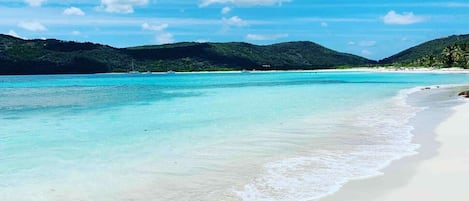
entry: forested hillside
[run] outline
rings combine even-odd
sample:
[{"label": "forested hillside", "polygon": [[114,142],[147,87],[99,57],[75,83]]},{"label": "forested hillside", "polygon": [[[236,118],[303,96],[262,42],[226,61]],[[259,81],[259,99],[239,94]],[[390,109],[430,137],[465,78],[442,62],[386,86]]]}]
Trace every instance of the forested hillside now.
[{"label": "forested hillside", "polygon": [[105,45],[90,43],[81,43],[69,41],[62,41],[53,39],[43,40],[24,40],[5,35],[0,35],[0,74],[47,74],[80,73],[127,72],[133,67],[140,71],[199,71],[252,69],[261,70],[317,69],[332,68],[342,66],[360,66],[374,63],[375,62],[355,55],[342,53],[328,49],[312,42],[292,42],[261,46],[245,43],[236,42],[230,43],[180,43],[164,45],[146,46],[126,48],[115,48]]},{"label": "forested hillside", "polygon": [[451,36],[430,41],[424,43],[408,49],[401,52],[388,58],[384,59],[379,62],[381,64],[394,64],[408,66],[417,66],[440,67],[469,67],[469,35],[454,35]]}]

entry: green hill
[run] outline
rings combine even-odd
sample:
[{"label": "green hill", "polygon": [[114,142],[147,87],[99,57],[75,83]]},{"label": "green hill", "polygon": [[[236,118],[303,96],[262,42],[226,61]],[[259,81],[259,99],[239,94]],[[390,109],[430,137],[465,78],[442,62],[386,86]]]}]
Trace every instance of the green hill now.
[{"label": "green hill", "polygon": [[455,35],[444,38],[442,38],[429,41],[413,47],[403,51],[397,54],[379,61],[380,64],[391,64],[414,65],[427,65],[425,64],[432,65],[430,64],[445,66],[453,66],[458,64],[450,61],[444,61],[452,58],[445,58],[444,52],[445,48],[450,48],[454,46],[461,46],[464,50],[466,46],[469,46],[469,35]]},{"label": "green hill", "polygon": [[126,48],[114,48],[109,46],[91,43],[82,43],[52,39],[44,40],[25,40],[5,35],[0,35],[0,74],[47,74],[80,73],[123,72],[127,72],[133,65],[136,70],[145,71],[166,71],[170,70],[181,71],[239,70],[244,69],[272,70],[307,69],[319,69],[339,67],[344,65],[352,66],[366,65],[375,62],[358,56],[334,51],[311,42],[293,42],[262,46],[245,43],[180,43],[164,45],[145,46]]},{"label": "green hill", "polygon": [[97,44],[89,43],[66,42],[52,39],[44,40],[24,40],[5,35],[0,35],[0,74],[51,74],[74,73],[89,73],[110,72],[114,68],[120,65],[123,61],[132,59],[127,55],[123,54],[121,50],[107,46]]}]

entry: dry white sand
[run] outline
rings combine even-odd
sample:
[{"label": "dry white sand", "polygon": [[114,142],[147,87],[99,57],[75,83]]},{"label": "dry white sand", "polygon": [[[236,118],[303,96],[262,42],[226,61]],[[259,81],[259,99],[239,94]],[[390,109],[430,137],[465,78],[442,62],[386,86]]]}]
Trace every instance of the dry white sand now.
[{"label": "dry white sand", "polygon": [[376,198],[375,200],[386,201],[414,201],[418,200],[427,201],[441,201],[445,200],[458,201],[469,201],[469,102],[459,106],[455,107],[456,112],[452,116],[437,127],[436,132],[437,136],[436,140],[441,143],[441,147],[438,149],[438,153],[435,157],[421,163],[417,168],[416,173],[405,186],[396,189],[381,197]]},{"label": "dry white sand", "polygon": [[[428,149],[421,154],[403,159],[394,163],[388,168],[384,170],[385,175],[365,180],[352,181],[337,193],[320,200],[329,201],[469,201],[469,99],[466,103],[457,106],[453,108],[454,112],[451,116],[436,127],[435,131],[436,135],[435,138],[422,143]],[[431,151],[432,147],[438,149]],[[432,122],[427,126],[431,126]]]}]

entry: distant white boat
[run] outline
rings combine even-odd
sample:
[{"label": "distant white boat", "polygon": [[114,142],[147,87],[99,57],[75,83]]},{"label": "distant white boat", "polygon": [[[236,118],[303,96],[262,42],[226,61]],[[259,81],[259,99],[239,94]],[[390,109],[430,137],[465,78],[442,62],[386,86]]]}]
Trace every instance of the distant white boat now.
[{"label": "distant white boat", "polygon": [[129,73],[127,74],[140,74],[140,72],[134,69],[134,62],[132,61],[131,66],[131,70],[127,72]]},{"label": "distant white boat", "polygon": [[242,68],[241,73],[249,73],[249,71],[245,69],[243,69]]}]

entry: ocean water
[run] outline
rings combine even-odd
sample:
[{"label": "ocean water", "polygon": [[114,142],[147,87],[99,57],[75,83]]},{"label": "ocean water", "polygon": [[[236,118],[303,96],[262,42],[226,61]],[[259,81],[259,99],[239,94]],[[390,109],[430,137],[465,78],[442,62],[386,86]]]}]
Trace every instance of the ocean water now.
[{"label": "ocean water", "polygon": [[315,200],[335,192],[348,181],[382,174],[380,170],[394,160],[416,153],[418,145],[412,143],[412,126],[407,122],[424,109],[408,104],[407,97],[424,86],[468,83],[469,74],[431,74],[352,72],[270,72],[266,73],[209,73],[130,75],[125,74],[25,76],[0,76],[0,201],[118,201],[175,200],[293,200]]}]

